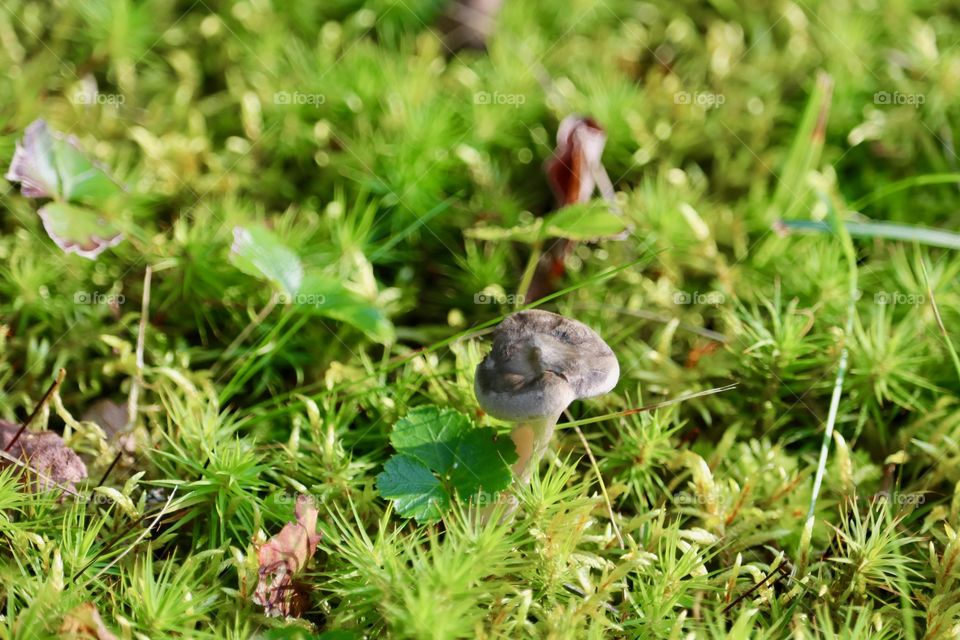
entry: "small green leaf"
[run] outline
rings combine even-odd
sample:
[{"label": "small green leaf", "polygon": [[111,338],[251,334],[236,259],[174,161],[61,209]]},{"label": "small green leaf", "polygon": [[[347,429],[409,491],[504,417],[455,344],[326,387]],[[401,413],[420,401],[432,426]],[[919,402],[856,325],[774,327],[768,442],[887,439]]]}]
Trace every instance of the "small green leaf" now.
[{"label": "small green leaf", "polygon": [[510,438],[499,437],[493,428],[475,428],[468,417],[454,410],[422,405],[414,409],[396,424],[391,435],[391,442],[398,453],[388,461],[377,480],[381,496],[395,500],[398,512],[421,522],[434,521],[440,518],[454,499],[468,500],[479,493],[494,494],[508,488],[512,478],[510,466],[518,458]]},{"label": "small green leaf", "polygon": [[542,238],[543,220],[539,218],[531,224],[506,228],[493,226],[475,227],[465,230],[464,235],[470,238],[489,241],[513,241],[531,244]]},{"label": "small green leaf", "polygon": [[31,123],[24,132],[23,139],[16,143],[15,152],[5,179],[20,183],[22,195],[29,198],[56,198],[59,194],[59,181],[53,157],[53,137],[45,121],[40,119]]},{"label": "small green leaf", "polygon": [[63,199],[69,202],[81,202],[93,204],[102,204],[122,193],[122,189],[106,172],[87,157],[79,148],[74,138],[58,139],[54,139],[54,159],[60,180],[60,191]]},{"label": "small green leaf", "polygon": [[531,244],[547,237],[555,237],[580,241],[613,237],[621,234],[629,228],[626,221],[620,216],[612,212],[606,202],[598,199],[583,203],[569,205],[545,218],[539,218],[532,224],[509,228],[495,227],[475,227],[464,231],[466,237],[490,241],[511,241]]},{"label": "small green leaf", "polygon": [[383,344],[395,342],[395,328],[382,309],[345,288],[342,284],[317,275],[307,275],[298,294],[290,299],[307,312],[332,319],[352,325],[377,342]]},{"label": "small green leaf", "polygon": [[450,503],[449,495],[439,479],[424,465],[419,460],[400,454],[392,457],[384,466],[384,471],[377,476],[376,484],[382,497],[394,500],[397,511],[403,516],[416,518],[419,522],[437,521],[449,507]]},{"label": "small green leaf", "polygon": [[232,264],[245,273],[252,276],[269,281],[277,287],[283,294],[292,297],[299,291],[304,275],[304,270],[300,259],[291,249],[281,242],[274,233],[263,227],[248,227],[236,226],[233,231],[234,239],[231,249],[230,258]]},{"label": "small green leaf", "polygon": [[[458,494],[465,497],[473,496],[481,492],[498,492],[508,487],[512,479],[512,471],[509,465],[517,461],[517,454],[513,441],[506,437],[498,437],[494,428],[472,428],[462,436],[456,450],[455,461],[450,473],[451,482],[457,489]],[[485,460],[489,462],[481,464],[476,463]],[[493,463],[499,459],[499,464]]]},{"label": "small green leaf", "polygon": [[123,235],[115,225],[89,208],[69,204],[62,202],[52,202],[42,206],[38,213],[49,236],[64,252],[77,254],[88,259],[94,259],[107,248],[117,245],[123,239]]},{"label": "small green leaf", "polygon": [[27,198],[49,198],[74,203],[103,204],[109,199],[123,192],[122,188],[111,178],[105,170],[90,159],[80,148],[76,138],[51,130],[44,120],[40,119],[30,124],[25,131],[23,139],[18,142],[6,179],[21,182],[21,192]]},{"label": "small green leaf", "polygon": [[628,226],[623,218],[610,210],[608,204],[602,200],[594,200],[587,202],[567,206],[547,218],[546,225],[546,233],[551,236],[580,241],[616,236],[627,230]]},{"label": "small green leaf", "polygon": [[390,437],[390,441],[394,448],[416,458],[432,469],[443,472],[450,468],[454,463],[456,449],[464,432],[473,428],[467,416],[451,409],[439,409],[433,406],[421,406],[415,408],[396,423]]},{"label": "small green leaf", "polygon": [[[41,208],[38,212],[49,235],[65,252],[72,252],[93,260],[104,250],[119,243],[123,237],[119,230],[103,212],[109,201],[124,193],[122,188],[99,166],[84,154],[74,138],[51,130],[45,121],[41,119],[33,122],[26,129],[22,140],[18,141],[6,178],[20,183],[22,195],[29,198],[48,198],[55,201]],[[80,205],[91,206],[93,210]]]}]

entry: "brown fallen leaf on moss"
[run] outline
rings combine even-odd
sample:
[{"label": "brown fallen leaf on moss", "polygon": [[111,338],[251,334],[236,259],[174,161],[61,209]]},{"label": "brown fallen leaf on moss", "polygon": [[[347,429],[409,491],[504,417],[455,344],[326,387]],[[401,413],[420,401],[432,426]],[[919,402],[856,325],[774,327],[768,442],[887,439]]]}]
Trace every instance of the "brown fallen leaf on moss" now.
[{"label": "brown fallen leaf on moss", "polygon": [[[87,477],[87,467],[78,455],[66,445],[60,436],[50,431],[33,432],[25,431],[17,437],[21,426],[7,421],[0,420],[0,450],[4,450],[13,457],[23,461],[34,473],[28,484],[35,490],[47,490],[59,485],[73,491],[76,483]],[[5,460],[0,460],[0,465],[8,464]]]},{"label": "brown fallen leaf on moss", "polygon": [[282,530],[259,548],[259,581],[253,597],[254,603],[264,606],[267,616],[290,616],[299,617],[308,609],[307,587],[294,581],[294,575],[301,571],[315,552],[321,535],[317,531],[318,511],[312,499],[306,495],[299,495],[295,507],[296,522],[287,523]]},{"label": "brown fallen leaf on moss", "polygon": [[[603,166],[601,159],[607,139],[606,131],[591,117],[572,115],[565,118],[558,127],[557,144],[552,157],[544,166],[547,178],[557,200],[559,208],[589,201],[597,189],[609,203],[615,200],[614,188]],[[565,260],[576,244],[573,240],[558,238],[549,243],[547,249],[540,258],[525,297],[527,303],[535,301],[553,292],[557,283],[565,272]]]},{"label": "brown fallen leaf on moss", "polygon": [[84,603],[66,614],[59,631],[59,637],[74,640],[116,640],[116,636],[106,627],[94,605],[90,603]]}]

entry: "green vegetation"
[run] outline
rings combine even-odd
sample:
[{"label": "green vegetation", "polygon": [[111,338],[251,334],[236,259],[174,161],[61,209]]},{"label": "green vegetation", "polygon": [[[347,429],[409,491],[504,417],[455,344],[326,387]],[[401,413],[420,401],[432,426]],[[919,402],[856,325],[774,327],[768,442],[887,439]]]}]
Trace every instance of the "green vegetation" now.
[{"label": "green vegetation", "polygon": [[[26,197],[12,177],[0,189],[0,415],[22,424],[63,368],[64,381],[28,428],[58,432],[89,469],[75,496],[24,482],[22,465],[0,461],[0,638],[88,637],[293,638],[960,638],[960,278],[960,169],[954,134],[960,119],[960,20],[954,5],[923,0],[640,2],[623,0],[505,1],[485,51],[447,51],[437,29],[446,5],[436,0],[289,2],[265,0],[8,0],[0,10],[0,165],[5,173],[30,123],[48,122],[54,182],[45,197]],[[616,352],[622,373],[614,392],[572,405],[531,483],[514,488],[520,504],[511,518],[478,517],[472,482],[427,449],[447,437],[474,452],[488,492],[504,485],[509,425],[482,414],[473,393],[474,370],[489,348],[489,328],[520,307],[538,253],[558,234],[579,240],[568,257],[558,292],[536,304],[592,326]],[[560,123],[569,114],[590,114],[608,133],[602,160],[618,194],[613,210],[592,203],[559,213],[544,170]],[[298,494],[313,496],[319,544],[291,585],[305,604],[299,617],[269,617],[254,599],[263,544],[292,521]],[[443,438],[397,430],[427,416],[448,421]],[[732,384],[736,388],[633,414],[629,410]],[[404,503],[411,472],[427,487]],[[85,258],[74,249],[101,233]]]}]

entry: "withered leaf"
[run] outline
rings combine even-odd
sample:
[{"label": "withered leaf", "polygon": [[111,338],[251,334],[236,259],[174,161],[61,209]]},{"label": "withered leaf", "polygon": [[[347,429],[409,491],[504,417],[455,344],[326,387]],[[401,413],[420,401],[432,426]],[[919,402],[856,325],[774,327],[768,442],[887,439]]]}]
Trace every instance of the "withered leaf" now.
[{"label": "withered leaf", "polygon": [[59,637],[75,640],[116,640],[116,636],[106,627],[94,605],[90,603],[84,603],[66,614],[59,631]]},{"label": "withered leaf", "polygon": [[[30,487],[41,491],[53,488],[55,483],[73,491],[75,483],[87,478],[87,468],[79,456],[67,446],[59,435],[50,431],[33,432],[25,430],[13,444],[8,453],[12,456],[21,460],[31,469],[37,472],[30,480]],[[5,450],[20,430],[20,425],[0,419],[0,450]]]},{"label": "withered leaf", "polygon": [[[553,156],[547,163],[545,168],[548,180],[561,208],[589,201],[595,190],[599,189],[605,200],[612,203],[615,199],[613,186],[603,166],[601,159],[607,138],[605,130],[592,118],[574,115],[563,118],[558,128],[556,149]],[[556,282],[565,273],[564,262],[575,243],[568,239],[557,239],[550,244],[540,259],[526,295],[526,302],[532,302],[554,291]]]},{"label": "withered leaf", "polygon": [[15,152],[5,178],[10,181],[20,182],[22,195],[31,198],[54,198],[59,194],[60,182],[54,162],[54,140],[45,121],[37,120],[27,127],[22,140],[16,143]]},{"label": "withered leaf", "polygon": [[307,592],[303,585],[294,581],[294,576],[302,570],[315,552],[321,535],[317,531],[318,511],[311,497],[299,494],[295,509],[296,522],[287,523],[280,532],[259,548],[259,581],[253,597],[254,602],[264,607],[267,616],[300,616],[308,609]]},{"label": "withered leaf", "polygon": [[598,184],[598,169],[602,167],[601,158],[606,142],[606,132],[596,121],[588,117],[568,116],[559,125],[557,136],[557,145],[552,158],[548,161],[546,169],[548,180],[561,206],[589,201]]},{"label": "withered leaf", "polygon": [[15,152],[5,178],[21,184],[21,192],[25,197],[52,200],[39,209],[38,213],[49,236],[64,252],[73,253],[92,260],[109,247],[116,246],[124,238],[119,228],[104,211],[106,205],[124,192],[123,187],[114,181],[106,170],[82,151],[76,138],[51,129],[43,119],[39,119],[27,126],[22,140],[16,143]]}]

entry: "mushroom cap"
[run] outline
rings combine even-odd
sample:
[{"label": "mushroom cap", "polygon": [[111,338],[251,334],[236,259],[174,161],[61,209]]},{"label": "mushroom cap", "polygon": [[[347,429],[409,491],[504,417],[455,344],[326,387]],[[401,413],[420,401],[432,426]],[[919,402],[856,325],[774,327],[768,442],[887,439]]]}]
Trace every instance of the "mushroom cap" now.
[{"label": "mushroom cap", "polygon": [[582,323],[554,313],[538,310],[517,312],[505,318],[494,332],[493,349],[477,367],[475,379],[475,391],[479,404],[484,411],[498,419],[516,421],[550,417],[555,418],[574,400],[601,395],[610,391],[619,379],[619,366],[615,354],[597,333]]}]

